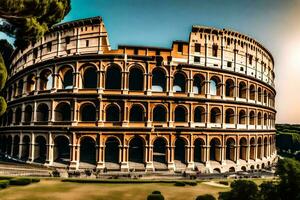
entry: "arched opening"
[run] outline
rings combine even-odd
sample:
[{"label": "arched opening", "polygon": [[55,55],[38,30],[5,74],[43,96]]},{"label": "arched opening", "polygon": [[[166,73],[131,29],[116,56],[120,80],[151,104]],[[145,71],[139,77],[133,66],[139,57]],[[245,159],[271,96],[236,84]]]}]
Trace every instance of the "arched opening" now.
[{"label": "arched opening", "polygon": [[264,95],[263,93],[264,99],[264,103],[266,104],[267,103],[267,99],[268,95],[266,90],[264,90]]},{"label": "arched opening", "polygon": [[199,106],[195,108],[194,113],[194,122],[199,122],[204,123],[205,121],[205,114],[206,116],[205,109],[203,107]]},{"label": "arched opening", "polygon": [[118,106],[113,104],[111,104],[107,106],[106,111],[106,121],[111,122],[119,122],[120,120],[120,110]]},{"label": "arched opening", "polygon": [[235,168],[234,167],[230,167],[229,170],[229,172],[235,172]]},{"label": "arched opening", "polygon": [[[119,149],[120,144],[117,138],[113,137],[110,137],[106,140],[105,145],[105,162],[107,166],[110,166],[112,163],[119,164],[119,157],[120,147]],[[119,167],[118,165],[117,167]]]},{"label": "arched opening", "polygon": [[7,113],[7,125],[11,125],[13,121],[13,111],[10,109]]},{"label": "arched opening", "polygon": [[35,75],[32,74],[27,77],[27,82],[26,80],[27,84],[26,91],[29,93],[33,92],[35,89],[36,79]]},{"label": "arched opening", "polygon": [[66,69],[66,70],[63,75],[62,81],[63,89],[72,89],[73,87],[73,70],[70,68]]},{"label": "arched opening", "polygon": [[246,83],[244,82],[240,82],[239,85],[239,98],[246,98],[247,96],[247,90]]},{"label": "arched opening", "polygon": [[267,137],[265,137],[264,140],[264,145],[263,143],[264,147],[264,157],[267,158],[268,156],[268,144]]},{"label": "arched opening", "polygon": [[49,109],[47,105],[48,104],[45,104],[41,103],[43,104],[39,104],[37,108],[37,121],[43,122],[47,122],[49,118]]},{"label": "arched opening", "polygon": [[144,145],[143,140],[139,137],[134,137],[130,140],[129,145],[129,162],[138,163],[144,163]]},{"label": "arched opening", "polygon": [[228,79],[227,81],[226,79],[225,87],[226,87],[225,91],[225,95],[228,97],[234,97],[234,91],[235,87],[234,82],[232,79]]},{"label": "arched opening", "polygon": [[159,92],[167,91],[166,90],[166,76],[165,71],[159,68],[155,68],[152,72],[152,91]]},{"label": "arched opening", "polygon": [[267,114],[265,112],[264,117],[264,126],[267,126],[268,125],[267,121],[268,119],[267,118]]},{"label": "arched opening", "polygon": [[97,82],[98,78],[97,73],[97,69],[94,67],[89,67],[84,71],[82,83],[83,84],[83,88],[90,89],[96,89],[97,87]]},{"label": "arched opening", "polygon": [[141,105],[135,104],[137,105],[133,105],[130,110],[130,121],[133,122],[140,122],[144,121],[144,109]]},{"label": "arched opening", "polygon": [[83,104],[80,108],[80,111],[81,121],[86,122],[95,122],[96,120],[96,109],[94,105],[90,103],[85,103],[87,104]]},{"label": "arched opening", "polygon": [[70,144],[69,139],[65,136],[60,135],[62,136],[57,136],[54,140],[54,161],[59,163],[68,164],[70,160]]},{"label": "arched opening", "polygon": [[218,174],[222,172],[221,171],[219,168],[214,168],[213,170],[213,174],[214,173]]},{"label": "arched opening", "polygon": [[17,158],[19,155],[19,149],[20,137],[17,135],[15,136],[14,137],[13,152],[13,157]]},{"label": "arched opening", "polygon": [[227,138],[226,145],[226,160],[236,161],[235,160],[235,142],[233,138],[229,138],[228,140]]},{"label": "arched opening", "polygon": [[258,125],[262,125],[262,116],[261,112],[259,112],[257,117],[258,123]]},{"label": "arched opening", "polygon": [[63,102],[59,104],[58,104],[55,109],[55,120],[58,121],[70,121],[71,119],[71,108],[69,104],[64,102]]},{"label": "arched opening", "polygon": [[185,165],[186,161],[186,147],[185,149],[186,143],[183,138],[178,137],[177,139],[176,137],[175,146],[174,157],[175,165],[180,163],[184,163]]},{"label": "arched opening", "polygon": [[174,75],[173,87],[173,91],[176,92],[182,92],[182,93],[186,92],[186,78],[185,74],[178,72]]},{"label": "arched opening", "polygon": [[221,82],[219,78],[215,76],[213,76],[210,80],[210,93],[211,95],[215,95],[220,96],[221,94],[221,84],[220,84]]},{"label": "arched opening", "polygon": [[255,100],[255,91],[256,93],[255,87],[252,83],[250,86],[250,98],[251,100]]},{"label": "arched opening", "polygon": [[210,142],[210,159],[211,161],[215,161],[220,162],[221,160],[221,143],[219,139],[215,138],[213,138]]},{"label": "arched opening", "polygon": [[51,71],[48,69],[45,70],[40,73],[40,90],[48,90],[52,89],[53,80]]},{"label": "arched opening", "polygon": [[20,107],[18,107],[15,112],[15,123],[18,125],[21,123],[22,111]]},{"label": "arched opening", "polygon": [[164,165],[162,165],[162,163],[165,164],[167,163],[167,150],[166,146],[167,144],[164,138],[160,137],[159,137],[154,141],[153,146],[153,155],[154,167],[157,168],[162,168],[166,166]]},{"label": "arched opening", "polygon": [[129,72],[129,90],[134,91],[143,91],[144,89],[144,75],[142,70],[136,67],[132,67]]},{"label": "arched opening", "polygon": [[247,140],[245,138],[241,138],[239,142],[240,149],[239,154],[239,158],[242,160],[246,160],[247,158]]},{"label": "arched opening", "polygon": [[234,124],[234,119],[235,115],[234,114],[234,110],[230,108],[229,107],[226,111],[225,116],[225,123],[230,124]]},{"label": "arched opening", "polygon": [[258,89],[258,101],[261,102],[262,102],[262,91],[260,87]]},{"label": "arched opening", "polygon": [[182,106],[177,106],[175,109],[175,122],[186,122],[187,120],[187,113],[186,109]]},{"label": "arched opening", "polygon": [[19,79],[18,86],[18,96],[21,96],[23,93],[23,88],[24,82],[23,84],[23,79],[21,79],[20,81]]},{"label": "arched opening", "polygon": [[46,159],[47,148],[46,143],[46,139],[42,136],[37,136],[35,140],[35,158],[34,162],[43,163],[45,163]]},{"label": "arched opening", "polygon": [[22,143],[22,152],[21,159],[24,160],[28,160],[29,156],[29,154],[30,150],[29,152],[30,146],[30,140],[29,136],[25,135],[23,138]]},{"label": "arched opening", "polygon": [[157,105],[153,110],[153,121],[156,122],[166,122],[167,120],[167,112],[165,107],[161,105]]},{"label": "arched opening", "polygon": [[117,65],[113,65],[109,67],[108,67],[106,72],[105,89],[113,89],[118,90],[116,89],[121,89],[121,71],[120,67],[116,66]]},{"label": "arched opening", "polygon": [[249,117],[250,119],[250,125],[254,125],[255,123],[255,116],[256,118],[254,111],[250,111]]},{"label": "arched opening", "polygon": [[245,110],[240,110],[239,115],[239,124],[246,124],[246,114]]},{"label": "arched opening", "polygon": [[11,155],[12,151],[12,144],[13,146],[12,141],[12,137],[10,134],[7,138],[7,142],[6,147],[7,148],[6,151],[8,155]]},{"label": "arched opening", "polygon": [[250,158],[251,160],[255,160],[255,149],[256,147],[255,140],[256,139],[252,138],[250,140]]},{"label": "arched opening", "polygon": [[204,94],[205,92],[205,80],[204,76],[200,75],[196,75],[194,76],[193,85],[193,92],[196,94]]},{"label": "arched opening", "polygon": [[24,119],[25,123],[30,123],[32,120],[32,111],[33,113],[32,108],[30,105],[27,105],[25,108],[25,112],[24,115],[25,113]]},{"label": "arched opening", "polygon": [[96,144],[94,139],[90,137],[82,137],[80,141],[80,162],[84,163],[95,164],[96,164]]},{"label": "arched opening", "polygon": [[262,139],[260,138],[258,138],[257,145],[257,157],[260,159],[262,159]]},{"label": "arched opening", "polygon": [[204,148],[205,143],[203,139],[198,138],[198,139],[195,140],[194,145],[194,162],[199,163],[203,163],[206,161],[204,160],[205,154],[205,146]]},{"label": "arched opening", "polygon": [[215,107],[216,108],[212,108],[210,114],[210,122],[213,123],[221,123],[221,113],[220,109]]},{"label": "arched opening", "polygon": [[247,167],[243,166],[241,168],[242,171],[246,172],[246,168]]}]

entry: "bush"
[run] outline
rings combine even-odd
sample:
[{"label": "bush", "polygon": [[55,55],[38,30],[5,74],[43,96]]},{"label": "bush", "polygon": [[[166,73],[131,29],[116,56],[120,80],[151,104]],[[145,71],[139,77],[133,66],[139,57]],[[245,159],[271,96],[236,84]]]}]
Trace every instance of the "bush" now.
[{"label": "bush", "polygon": [[190,181],[192,182],[187,182],[185,183],[191,186],[196,186],[197,184],[197,182],[195,181]]},{"label": "bush", "polygon": [[0,176],[0,180],[10,180],[14,178],[15,177],[5,176]]},{"label": "bush", "polygon": [[32,177],[31,182],[34,183],[40,182],[40,179],[38,178],[33,178]]},{"label": "bush", "polygon": [[29,178],[14,178],[16,179],[11,179],[9,183],[11,185],[21,186],[22,185],[28,185],[33,181]]},{"label": "bush", "polygon": [[60,172],[58,170],[54,170],[52,173],[52,176],[55,177],[60,177]]},{"label": "bush", "polygon": [[153,191],[149,196],[148,194],[147,200],[164,200],[164,196],[162,195],[160,191]]},{"label": "bush", "polygon": [[161,194],[161,192],[159,191],[153,191],[152,194]]},{"label": "bush", "polygon": [[196,200],[215,200],[217,199],[213,196],[209,194],[207,194],[203,195],[197,196]]},{"label": "bush", "polygon": [[179,181],[177,181],[177,183],[176,181],[174,185],[177,186],[185,186],[186,185],[185,182]]},{"label": "bush", "polygon": [[229,182],[227,181],[219,181],[219,183],[227,186],[229,185]]},{"label": "bush", "polygon": [[9,183],[9,180],[0,180],[0,188],[3,189],[7,187],[8,187]]}]

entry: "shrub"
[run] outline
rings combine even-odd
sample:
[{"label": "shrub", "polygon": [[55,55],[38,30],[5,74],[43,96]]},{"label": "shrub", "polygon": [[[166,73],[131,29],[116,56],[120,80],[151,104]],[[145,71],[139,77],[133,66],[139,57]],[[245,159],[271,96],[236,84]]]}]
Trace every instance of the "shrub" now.
[{"label": "shrub", "polygon": [[0,180],[0,188],[3,189],[7,187],[8,187],[9,183],[9,180]]},{"label": "shrub", "polygon": [[0,180],[9,180],[14,178],[15,177],[5,176],[0,176]]},{"label": "shrub", "polygon": [[159,191],[153,191],[152,194],[161,194],[161,192]]},{"label": "shrub", "polygon": [[197,196],[196,200],[215,200],[217,199],[213,196],[209,194],[207,194],[203,195]]},{"label": "shrub", "polygon": [[24,185],[28,185],[33,181],[29,178],[14,178],[16,179],[11,179],[9,183],[11,185],[21,185],[19,186]]},{"label": "shrub", "polygon": [[227,181],[219,181],[219,183],[227,186],[229,185],[229,182]]},{"label": "shrub", "polygon": [[149,196],[148,194],[147,200],[164,200],[164,196],[162,195],[160,191],[153,191]]},{"label": "shrub", "polygon": [[33,178],[32,177],[31,182],[34,183],[40,182],[40,179],[38,178]]},{"label": "shrub", "polygon": [[177,181],[177,183],[176,181],[174,185],[177,186],[185,186],[186,185],[185,182],[179,181]]},{"label": "shrub", "polygon": [[191,182],[187,182],[185,183],[191,186],[196,186],[197,184],[197,182],[195,181],[189,181]]},{"label": "shrub", "polygon": [[60,177],[60,172],[58,170],[54,170],[52,173],[52,176],[55,177]]}]

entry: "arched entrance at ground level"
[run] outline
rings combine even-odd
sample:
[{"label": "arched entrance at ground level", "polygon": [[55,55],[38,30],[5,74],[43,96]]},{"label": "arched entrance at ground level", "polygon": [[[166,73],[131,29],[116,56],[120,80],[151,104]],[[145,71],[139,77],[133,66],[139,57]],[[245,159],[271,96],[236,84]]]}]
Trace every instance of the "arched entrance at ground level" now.
[{"label": "arched entrance at ground level", "polygon": [[260,138],[258,138],[257,145],[257,157],[260,159],[262,159],[262,139]]},{"label": "arched entrance at ground level", "polygon": [[264,157],[267,157],[268,155],[268,144],[266,136],[264,139]]},{"label": "arched entrance at ground level", "polygon": [[29,136],[25,135],[23,138],[22,143],[22,150],[21,159],[24,160],[28,160],[29,156],[30,140]]},{"label": "arched entrance at ground level", "polygon": [[53,158],[54,156],[54,161],[57,162],[67,164],[70,160],[70,146],[69,139],[65,136],[57,136],[54,140],[54,153]]},{"label": "arched entrance at ground level", "polygon": [[135,137],[131,139],[129,143],[129,161],[131,162],[140,163],[144,163],[144,144],[141,138],[139,137]]},{"label": "arched entrance at ground level", "polygon": [[82,137],[80,141],[80,162],[94,164],[96,164],[96,144],[94,139],[90,137]]},{"label": "arched entrance at ground level", "polygon": [[215,138],[213,138],[210,142],[210,160],[212,161],[216,161],[220,162],[221,160],[221,144],[219,139]]},{"label": "arched entrance at ground level", "polygon": [[194,143],[194,162],[203,163],[205,162],[204,157],[205,159],[205,154],[204,154],[205,152],[204,147],[205,143],[203,139],[196,139]]},{"label": "arched entrance at ground level", "polygon": [[247,167],[243,166],[241,168],[242,171],[246,172],[246,168]]},{"label": "arched entrance at ground level", "polygon": [[105,145],[105,162],[108,163],[117,163],[117,165],[120,161],[119,159],[120,151],[119,144],[120,146],[120,144],[117,138],[113,137],[110,137],[106,140]]},{"label": "arched entrance at ground level", "polygon": [[250,158],[251,160],[255,160],[255,147],[256,149],[255,139],[253,138],[251,138],[250,143]]},{"label": "arched entrance at ground level", "polygon": [[246,160],[247,158],[247,142],[245,138],[241,138],[239,144],[240,148],[239,146],[240,150],[239,148],[239,158],[242,160]]},{"label": "arched entrance at ground level", "polygon": [[19,155],[19,148],[20,138],[17,134],[14,138],[13,151],[13,157],[18,157]]},{"label": "arched entrance at ground level", "polygon": [[235,142],[233,138],[229,138],[228,140],[227,138],[226,145],[226,160],[236,161],[235,160]]},{"label": "arched entrance at ground level", "polygon": [[37,136],[35,140],[35,152],[34,156],[35,156],[34,162],[45,163],[46,159],[47,148],[46,145],[46,139],[42,136]]},{"label": "arched entrance at ground level", "polygon": [[12,136],[8,136],[7,140],[6,151],[8,155],[11,155],[12,147]]},{"label": "arched entrance at ground level", "polygon": [[1,153],[5,153],[6,149],[6,137],[4,136],[0,136],[0,151]]},{"label": "arched entrance at ground level", "polygon": [[167,163],[167,153],[166,144],[167,144],[165,140],[166,139],[159,137],[161,138],[158,138],[154,141],[153,146],[153,161],[159,163]]},{"label": "arched entrance at ground level", "polygon": [[185,146],[186,144],[183,138],[178,137],[175,142],[174,161],[179,161],[181,163],[186,163],[186,159]]},{"label": "arched entrance at ground level", "polygon": [[235,168],[234,167],[230,167],[229,170],[229,172],[235,172]]}]

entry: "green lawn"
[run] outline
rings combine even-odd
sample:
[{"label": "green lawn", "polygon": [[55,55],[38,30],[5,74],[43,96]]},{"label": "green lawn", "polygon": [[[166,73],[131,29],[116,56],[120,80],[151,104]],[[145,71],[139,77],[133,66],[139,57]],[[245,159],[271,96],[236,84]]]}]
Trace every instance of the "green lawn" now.
[{"label": "green lawn", "polygon": [[76,183],[63,182],[54,179],[50,180],[42,179],[40,183],[36,183],[26,186],[11,187],[1,190],[0,191],[0,200],[16,200],[14,199],[22,200],[145,200],[148,194],[155,190],[160,190],[167,200],[194,200],[197,195],[206,194],[208,193],[218,196],[218,192],[229,190],[229,187],[221,185],[213,185],[215,184],[206,182],[200,183],[196,186],[189,186],[179,187],[169,183],[122,184],[98,184]]}]

